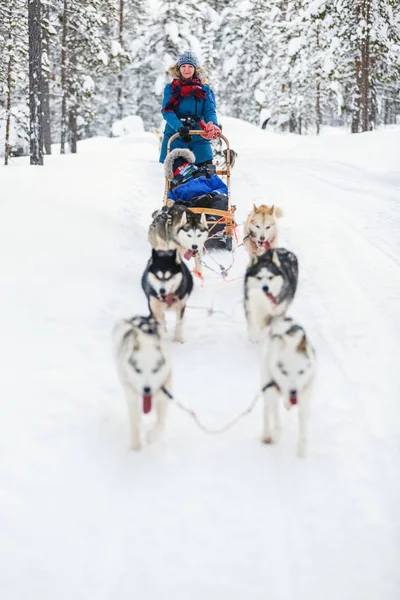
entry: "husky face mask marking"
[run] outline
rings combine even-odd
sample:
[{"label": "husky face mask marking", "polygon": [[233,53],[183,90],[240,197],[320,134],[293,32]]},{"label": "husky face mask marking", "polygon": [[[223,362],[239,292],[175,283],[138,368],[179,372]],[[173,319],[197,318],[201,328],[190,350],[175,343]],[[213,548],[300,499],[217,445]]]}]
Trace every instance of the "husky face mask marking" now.
[{"label": "husky face mask marking", "polygon": [[181,247],[185,250],[184,254],[184,258],[188,260],[193,256],[197,256],[202,250],[205,242],[208,236],[208,231],[205,213],[202,213],[199,220],[198,215],[194,215],[194,219],[190,216],[188,220],[186,212],[184,213],[180,227],[177,233],[177,239]]},{"label": "husky face mask marking", "polygon": [[166,309],[172,309],[176,311],[177,317],[174,340],[183,342],[181,331],[186,304],[188,298],[193,288],[193,278],[185,263],[180,261],[176,250],[157,250],[153,249],[152,255],[142,276],[142,287],[148,300],[149,308],[151,315],[160,323],[165,324],[165,317],[164,313]]},{"label": "husky face mask marking", "polygon": [[253,204],[253,209],[249,214],[245,223],[244,230],[244,244],[248,252],[250,257],[255,256],[260,256],[269,249],[277,246],[277,225],[276,218],[282,216],[282,210],[273,206],[262,205],[257,207]]},{"label": "husky face mask marking", "polygon": [[314,350],[303,328],[291,319],[283,317],[273,317],[262,345],[262,361],[261,383],[262,387],[269,383],[274,383],[264,390],[264,428],[262,442],[271,443],[279,438],[281,430],[278,401],[281,396],[287,411],[297,406],[299,413],[299,426],[298,455],[304,458],[306,451],[306,431],[312,382],[314,377],[316,363]]},{"label": "husky face mask marking", "polygon": [[131,431],[131,448],[138,451],[141,446],[141,413],[148,413],[154,408],[156,412],[156,423],[153,429],[148,432],[147,437],[148,442],[154,441],[160,434],[164,426],[167,403],[167,399],[162,388],[170,389],[171,365],[167,345],[160,335],[159,326],[153,317],[146,317],[138,316],[131,319],[118,322],[113,331],[114,351],[119,378],[124,390],[128,406]]},{"label": "husky face mask marking", "polygon": [[291,252],[282,248],[271,248],[259,257],[253,256],[252,261],[246,271],[245,278],[245,310],[250,340],[254,342],[258,340],[262,329],[268,324],[272,317],[279,315],[284,315],[293,299],[297,285],[298,272],[297,257]]},{"label": "husky face mask marking", "polygon": [[154,290],[157,296],[164,299],[167,295],[172,294],[178,289],[182,281],[182,273],[170,274],[165,274],[163,275],[159,273],[155,274],[150,271],[148,275],[148,279],[150,284]]},{"label": "husky face mask marking", "polygon": [[266,268],[261,268],[254,276],[250,277],[249,276],[247,289],[249,293],[256,290],[262,292],[271,302],[276,303],[276,299],[281,292],[284,281],[282,275],[272,272]]},{"label": "husky face mask marking", "polygon": [[188,260],[193,257],[195,258],[195,267],[197,271],[201,272],[201,261],[203,250],[203,246],[208,236],[207,220],[205,213],[199,214],[193,212],[189,209],[179,204],[174,204],[168,208],[166,207],[159,211],[153,212],[153,221],[149,228],[148,237],[149,241],[153,248],[159,250],[174,249],[178,249],[181,256]]}]

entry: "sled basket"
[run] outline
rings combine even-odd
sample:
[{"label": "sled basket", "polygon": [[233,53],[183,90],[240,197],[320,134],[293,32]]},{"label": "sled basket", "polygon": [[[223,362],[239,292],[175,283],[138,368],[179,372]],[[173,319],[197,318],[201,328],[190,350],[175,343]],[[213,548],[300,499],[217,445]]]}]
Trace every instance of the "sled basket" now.
[{"label": "sled basket", "polygon": [[[216,170],[216,174],[226,176],[226,182],[228,190],[228,210],[222,210],[210,208],[196,207],[188,207],[192,212],[199,213],[205,213],[207,216],[207,222],[209,229],[209,236],[205,244],[206,248],[223,249],[230,251],[232,250],[232,238],[234,230],[236,226],[234,218],[236,207],[231,204],[231,195],[230,176],[231,172],[230,161],[230,148],[228,140],[221,132],[219,136],[225,143],[227,151],[226,156],[226,168]],[[166,176],[165,182],[164,201],[165,206],[168,202],[168,194],[170,183]],[[177,132],[169,139],[167,147],[167,155],[171,150],[171,143],[181,135]],[[200,135],[204,132],[200,130],[190,130],[188,135]]]}]

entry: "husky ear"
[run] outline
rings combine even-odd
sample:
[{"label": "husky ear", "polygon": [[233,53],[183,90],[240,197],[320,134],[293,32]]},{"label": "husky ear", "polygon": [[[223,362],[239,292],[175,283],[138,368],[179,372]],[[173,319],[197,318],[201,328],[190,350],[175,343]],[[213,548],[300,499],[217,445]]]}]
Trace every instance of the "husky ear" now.
[{"label": "husky ear", "polygon": [[256,213],[258,209],[256,205],[253,203],[253,212],[255,212]]},{"label": "husky ear", "polygon": [[255,266],[259,261],[259,257],[256,255],[252,255],[250,261],[250,266]]},{"label": "husky ear", "polygon": [[187,214],[185,210],[182,214],[180,225],[180,226],[184,226],[187,222]]},{"label": "husky ear", "polygon": [[306,343],[306,337],[307,336],[303,335],[301,340],[296,349],[296,351],[302,353],[306,353],[307,344]]},{"label": "husky ear", "polygon": [[157,258],[158,254],[157,250],[153,248],[152,249],[152,257],[150,258],[154,259]]},{"label": "husky ear", "polygon": [[206,213],[202,212],[204,213],[201,213],[201,216],[200,221],[201,225],[206,226],[207,224],[207,220]]},{"label": "husky ear", "polygon": [[274,213],[274,208],[275,208],[273,204],[269,209],[269,211],[268,211],[270,215],[273,215]]}]

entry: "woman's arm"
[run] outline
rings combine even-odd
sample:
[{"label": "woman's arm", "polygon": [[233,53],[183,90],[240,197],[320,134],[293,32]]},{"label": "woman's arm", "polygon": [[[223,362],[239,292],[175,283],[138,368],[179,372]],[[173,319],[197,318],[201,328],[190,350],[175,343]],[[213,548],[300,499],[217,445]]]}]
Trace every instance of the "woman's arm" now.
[{"label": "woman's arm", "polygon": [[[162,115],[164,119],[165,119],[167,123],[173,130],[177,132],[179,128],[183,126],[183,125],[176,115],[174,111],[164,112],[166,111],[161,110]],[[166,106],[170,99],[172,90],[172,84],[167,84],[164,90],[164,95],[162,105],[162,110]]]},{"label": "woman's arm", "polygon": [[206,122],[211,122],[218,126],[218,121],[214,101],[212,97],[211,91],[208,85],[203,87],[206,91],[206,97],[204,100],[204,118]]}]

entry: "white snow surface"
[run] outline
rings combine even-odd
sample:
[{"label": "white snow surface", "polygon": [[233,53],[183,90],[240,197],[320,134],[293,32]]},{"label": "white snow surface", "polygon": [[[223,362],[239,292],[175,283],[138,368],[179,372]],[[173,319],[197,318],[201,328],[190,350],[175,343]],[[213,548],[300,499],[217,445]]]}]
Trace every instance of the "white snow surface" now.
[{"label": "white snow surface", "polygon": [[[319,373],[312,400],[308,459],[300,460],[295,455],[297,428],[295,412],[284,413],[284,438],[275,447],[260,444],[262,403],[223,436],[206,436],[171,400],[164,439],[138,453],[129,452],[127,409],[112,359],[111,331],[118,318],[148,313],[139,280],[150,253],[146,235],[152,212],[162,205],[163,182],[156,135],[143,132],[115,139],[98,138],[78,143],[78,155],[46,156],[44,167],[30,167],[25,159],[14,159],[10,168],[0,168],[1,331],[0,506],[0,591],[5,600],[170,600],[266,600],[397,600],[400,596],[399,465],[400,417],[399,341],[400,337],[399,128],[356,135],[324,135],[319,138],[280,136],[230,118],[223,118],[224,132],[239,155],[232,176],[232,197],[241,224],[254,203],[276,203],[286,214],[280,221],[280,243],[298,255],[300,271],[298,291],[290,313],[305,326],[317,350]],[[184,346],[173,344],[173,394],[211,428],[221,427],[250,404],[259,387],[258,347],[248,342],[243,311],[243,274],[248,260],[241,246],[232,255],[219,252],[213,258],[231,268],[226,283],[220,278],[218,265],[208,256],[205,262],[217,271],[205,270],[204,288],[197,278],[187,311]]]}]

